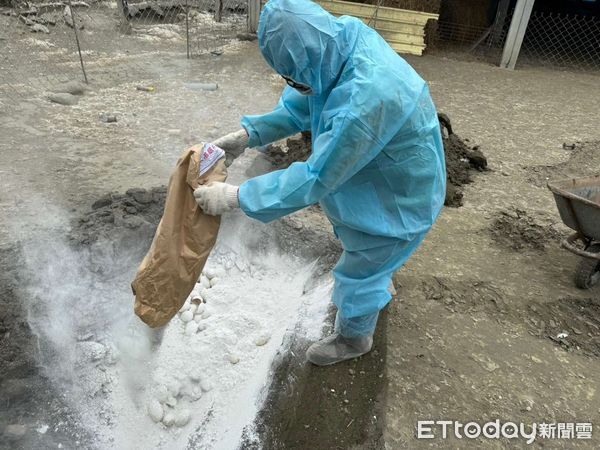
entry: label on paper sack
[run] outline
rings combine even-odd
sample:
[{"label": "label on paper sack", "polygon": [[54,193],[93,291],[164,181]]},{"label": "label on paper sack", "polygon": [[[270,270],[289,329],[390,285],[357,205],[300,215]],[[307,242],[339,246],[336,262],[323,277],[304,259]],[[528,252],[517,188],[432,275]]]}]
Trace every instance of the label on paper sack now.
[{"label": "label on paper sack", "polygon": [[205,143],[203,149],[200,164],[199,176],[201,176],[213,167],[219,159],[225,156],[224,150],[218,147],[211,143]]}]

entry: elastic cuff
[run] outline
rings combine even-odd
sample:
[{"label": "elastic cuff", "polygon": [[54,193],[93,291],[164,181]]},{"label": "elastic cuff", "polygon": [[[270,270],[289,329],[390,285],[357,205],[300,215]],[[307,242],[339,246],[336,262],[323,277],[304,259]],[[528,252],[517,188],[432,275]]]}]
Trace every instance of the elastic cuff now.
[{"label": "elastic cuff", "polygon": [[259,134],[254,126],[251,122],[250,116],[245,116],[242,118],[241,125],[246,132],[248,136],[248,147],[253,148],[257,146],[264,145],[260,138]]},{"label": "elastic cuff", "polygon": [[227,206],[232,209],[237,208],[239,208],[239,198],[238,194],[239,188],[237,187],[231,187],[226,190],[225,194],[226,202]]}]

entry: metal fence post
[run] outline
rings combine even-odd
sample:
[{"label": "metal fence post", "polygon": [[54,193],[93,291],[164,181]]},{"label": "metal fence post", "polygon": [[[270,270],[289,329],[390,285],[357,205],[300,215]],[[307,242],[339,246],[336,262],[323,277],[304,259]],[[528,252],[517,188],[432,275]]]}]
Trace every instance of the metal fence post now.
[{"label": "metal fence post", "polygon": [[186,40],[186,49],[187,59],[190,59],[190,43],[189,22],[189,5],[188,0],[186,0],[185,5],[185,14]]},{"label": "metal fence post", "polygon": [[256,33],[258,29],[258,25],[261,7],[261,0],[248,0],[248,32],[252,33]]},{"label": "metal fence post", "polygon": [[68,0],[68,7],[71,18],[73,28],[78,52],[82,71],[85,83],[88,84],[88,80],[82,55],[81,49],[78,32],[78,25],[77,18],[73,9],[71,0]]},{"label": "metal fence post", "polygon": [[502,38],[507,15],[510,4],[510,0],[500,0],[497,10],[497,12],[494,23],[492,27],[491,38],[491,45],[498,46]]},{"label": "metal fence post", "polygon": [[500,67],[514,70],[519,54],[523,40],[529,21],[535,0],[518,0],[512,19],[508,35],[505,43],[502,57]]},{"label": "metal fence post", "polygon": [[215,20],[216,22],[220,22],[222,21],[223,1],[221,0],[215,0]]}]

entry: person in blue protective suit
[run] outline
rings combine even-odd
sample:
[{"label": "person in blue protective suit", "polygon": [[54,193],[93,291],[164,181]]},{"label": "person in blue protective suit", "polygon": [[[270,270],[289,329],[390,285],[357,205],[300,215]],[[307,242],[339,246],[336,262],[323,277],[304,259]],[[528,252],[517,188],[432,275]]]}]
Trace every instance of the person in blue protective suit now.
[{"label": "person in blue protective suit", "polygon": [[270,66],[288,83],[275,110],[264,115],[243,117],[241,130],[214,142],[234,155],[247,146],[262,146],[302,131],[312,131],[312,154],[306,162],[296,162],[287,168],[250,179],[238,187],[219,182],[195,190],[197,202],[206,213],[218,215],[238,207],[251,218],[269,222],[316,203],[322,207],[343,247],[343,253],[333,272],[335,281],[333,301],[337,307],[335,333],[312,345],[307,352],[308,361],[325,366],[369,352],[379,313],[391,299],[389,289],[393,273],[402,266],[419,246],[437,218],[444,203],[446,178],[444,152],[437,114],[427,85],[408,64],[373,30],[356,18],[332,16],[315,3],[305,0],[269,0],[260,16],[258,40],[262,54]]}]

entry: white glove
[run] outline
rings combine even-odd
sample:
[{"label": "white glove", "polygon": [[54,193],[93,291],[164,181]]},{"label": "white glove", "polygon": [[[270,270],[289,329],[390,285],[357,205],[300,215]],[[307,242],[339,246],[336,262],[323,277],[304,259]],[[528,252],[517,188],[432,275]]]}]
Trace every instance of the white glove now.
[{"label": "white glove", "polygon": [[218,147],[222,148],[226,153],[227,157],[231,160],[237,158],[248,147],[249,141],[249,137],[245,129],[241,129],[241,130],[228,134],[213,141],[212,143]]},{"label": "white glove", "polygon": [[194,196],[198,204],[205,214],[216,216],[232,210],[239,207],[238,191],[239,187],[225,183],[219,182],[212,182],[207,185],[203,185],[197,188],[194,192]]}]

